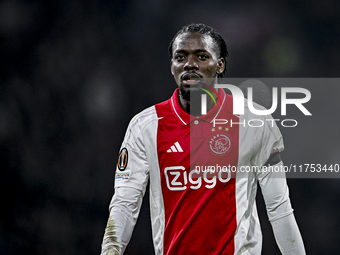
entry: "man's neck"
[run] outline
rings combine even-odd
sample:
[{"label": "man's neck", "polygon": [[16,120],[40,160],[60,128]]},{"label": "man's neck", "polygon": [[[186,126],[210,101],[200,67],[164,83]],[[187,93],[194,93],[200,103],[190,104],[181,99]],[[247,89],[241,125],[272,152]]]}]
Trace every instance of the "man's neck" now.
[{"label": "man's neck", "polygon": [[[200,117],[202,115],[201,113],[202,109],[201,102],[201,94],[193,95],[190,96],[190,100],[188,100],[182,97],[183,96],[179,93],[178,97],[179,103],[182,109],[187,113],[191,115],[196,117]],[[207,112],[215,105],[214,100],[209,96],[207,96]],[[215,101],[217,100],[217,95],[213,94]]]}]

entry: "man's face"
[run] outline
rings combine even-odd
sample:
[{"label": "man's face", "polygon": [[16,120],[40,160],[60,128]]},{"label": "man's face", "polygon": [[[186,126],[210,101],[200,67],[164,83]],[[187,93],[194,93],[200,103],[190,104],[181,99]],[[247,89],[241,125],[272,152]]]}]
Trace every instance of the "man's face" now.
[{"label": "man's face", "polygon": [[[173,54],[171,62],[171,71],[182,93],[197,92],[201,90],[197,89],[199,85],[194,83],[193,80],[199,79],[211,86],[214,86],[213,82],[215,79],[204,80],[207,78],[215,78],[218,73],[222,73],[224,69],[224,58],[218,58],[219,54],[217,45],[209,35],[205,35],[198,33],[190,33],[181,34],[176,38],[173,44]],[[192,83],[188,81],[192,80]]]}]

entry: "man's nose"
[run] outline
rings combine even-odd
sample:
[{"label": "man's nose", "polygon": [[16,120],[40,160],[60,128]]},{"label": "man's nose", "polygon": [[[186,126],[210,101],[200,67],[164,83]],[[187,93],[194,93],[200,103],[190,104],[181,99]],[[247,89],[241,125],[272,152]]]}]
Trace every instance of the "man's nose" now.
[{"label": "man's nose", "polygon": [[184,69],[187,70],[191,70],[193,69],[198,70],[199,68],[196,58],[193,56],[188,56],[188,58],[186,64],[184,65]]}]

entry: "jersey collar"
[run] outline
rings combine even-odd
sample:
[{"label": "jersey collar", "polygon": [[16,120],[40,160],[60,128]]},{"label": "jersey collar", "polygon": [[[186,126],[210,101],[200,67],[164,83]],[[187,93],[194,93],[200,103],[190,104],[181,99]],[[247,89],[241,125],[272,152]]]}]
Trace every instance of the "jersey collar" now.
[{"label": "jersey collar", "polygon": [[216,101],[216,105],[215,105],[210,109],[206,115],[201,115],[203,116],[197,117],[193,116],[185,112],[180,106],[178,96],[179,90],[178,88],[174,91],[173,95],[170,100],[171,108],[178,122],[183,126],[187,125],[195,120],[202,120],[206,122],[210,122],[218,116],[226,102],[226,94],[224,90],[220,88],[218,92],[219,95],[222,101],[222,105],[219,100]]}]

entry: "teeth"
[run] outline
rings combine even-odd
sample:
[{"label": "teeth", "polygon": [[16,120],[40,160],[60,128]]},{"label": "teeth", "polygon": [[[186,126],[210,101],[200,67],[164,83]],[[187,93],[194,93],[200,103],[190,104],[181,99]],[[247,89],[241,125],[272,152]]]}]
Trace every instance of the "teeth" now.
[{"label": "teeth", "polygon": [[195,80],[186,80],[186,83],[192,85],[197,83],[197,81]]}]

